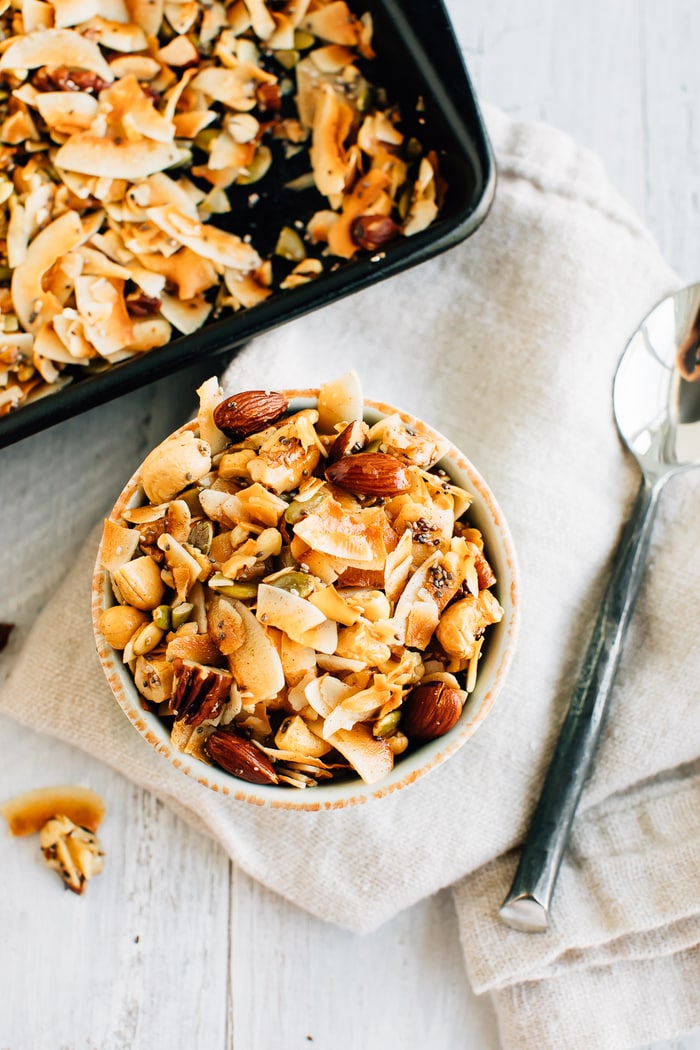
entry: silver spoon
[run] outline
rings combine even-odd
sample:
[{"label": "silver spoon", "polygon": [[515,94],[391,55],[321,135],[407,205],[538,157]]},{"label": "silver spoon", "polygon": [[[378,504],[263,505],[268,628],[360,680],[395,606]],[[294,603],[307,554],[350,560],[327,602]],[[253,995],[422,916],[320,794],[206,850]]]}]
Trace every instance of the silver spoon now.
[{"label": "silver spoon", "polygon": [[589,646],[529,830],[513,884],[498,914],[512,928],[539,933],[548,928],[552,895],[578,802],[593,759],[626,632],[640,585],[659,496],[669,477],[700,465],[700,283],[668,296],[653,309],[631,338],[618,365],[613,384],[613,410],[620,436],[640,467],[643,481],[621,539]]}]

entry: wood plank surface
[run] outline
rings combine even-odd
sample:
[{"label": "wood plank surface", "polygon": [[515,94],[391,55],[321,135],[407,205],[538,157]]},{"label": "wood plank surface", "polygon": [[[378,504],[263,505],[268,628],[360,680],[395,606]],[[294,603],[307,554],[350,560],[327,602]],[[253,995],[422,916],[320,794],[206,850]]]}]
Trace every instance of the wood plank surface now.
[{"label": "wood plank surface", "polygon": [[[369,937],[357,937],[315,920],[235,870],[216,844],[193,831],[150,796],[85,754],[0,719],[4,758],[0,768],[0,800],[39,783],[89,783],[109,801],[103,834],[109,851],[105,870],[82,899],[60,892],[38,856],[37,840],[13,840],[0,833],[0,865],[3,875],[0,934],[0,1050],[380,1050],[400,1046],[408,1050],[499,1050],[496,1023],[489,1000],[477,1000],[468,990],[449,892],[415,905]],[[693,0],[591,0],[584,4],[546,0],[449,0],[456,30],[480,97],[519,118],[551,121],[600,154],[611,178],[648,223],[672,264],[688,279],[697,279],[700,260],[696,239],[700,169],[700,24]],[[0,452],[0,529],[5,549],[0,597],[0,619],[20,625],[6,658],[10,659],[24,629],[61,578],[85,536],[147,450],[191,412],[196,382],[212,369],[205,365],[127,396]],[[663,1050],[700,1050],[700,1035],[680,1035]]]}]

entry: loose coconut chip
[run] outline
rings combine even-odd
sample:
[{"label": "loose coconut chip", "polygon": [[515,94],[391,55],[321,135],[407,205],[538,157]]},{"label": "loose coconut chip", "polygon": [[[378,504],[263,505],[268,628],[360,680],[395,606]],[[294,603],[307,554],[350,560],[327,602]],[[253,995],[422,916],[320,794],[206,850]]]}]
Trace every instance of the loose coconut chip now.
[{"label": "loose coconut chip", "polygon": [[[392,238],[414,234],[436,219],[443,194],[436,157],[400,131],[401,115],[369,81],[359,65],[373,59],[371,16],[355,14],[344,0],[299,0],[282,8],[266,0],[129,1],[34,0],[6,7],[0,18],[0,223],[5,231],[0,247],[0,416],[62,387],[87,369],[103,368],[167,343],[174,333],[188,335],[225,312],[251,308],[275,294],[291,291],[362,251],[382,252]],[[274,249],[261,252],[255,231],[235,233],[211,220],[234,211],[237,221],[265,195],[265,174],[291,158],[300,173],[287,190],[316,188],[317,204],[279,216],[280,234]],[[86,291],[86,277],[104,280]],[[105,307],[101,321],[93,317],[99,303]]]},{"label": "loose coconut chip", "polygon": [[102,798],[95,792],[90,789],[75,785],[62,785],[34,789],[23,793],[0,806],[0,811],[7,821],[10,831],[15,836],[22,836],[39,832],[45,823],[55,814],[62,813],[75,823],[85,827],[94,832],[98,829],[104,816],[105,808]]}]

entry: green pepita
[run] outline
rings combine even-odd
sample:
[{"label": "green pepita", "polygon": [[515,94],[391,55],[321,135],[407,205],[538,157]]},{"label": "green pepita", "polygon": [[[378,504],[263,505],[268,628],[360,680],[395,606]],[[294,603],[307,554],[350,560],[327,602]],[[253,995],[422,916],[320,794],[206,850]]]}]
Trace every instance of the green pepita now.
[{"label": "green pepita", "polygon": [[326,488],[321,488],[306,500],[300,500],[296,499],[291,502],[287,508],[284,515],[286,523],[290,525],[294,525],[304,517],[309,514],[317,511],[329,497],[330,494]]},{"label": "green pepita", "polygon": [[303,261],[306,257],[306,250],[302,239],[298,232],[289,226],[284,226],[280,231],[275,250],[275,254],[283,258],[296,262]]},{"label": "green pepita", "polygon": [[171,609],[169,605],[163,604],[156,607],[153,611],[153,621],[156,626],[165,632],[170,629],[172,621],[171,616]]},{"label": "green pepita", "polygon": [[206,556],[210,553],[214,532],[213,523],[208,519],[195,522],[189,532],[188,541],[191,545],[197,548]]},{"label": "green pepita", "polygon": [[258,585],[257,581],[235,581],[225,576],[220,572],[216,572],[208,581],[209,586],[218,593],[243,600],[256,597]]},{"label": "green pepita", "polygon": [[172,609],[171,616],[171,625],[173,630],[176,630],[189,619],[194,607],[192,603],[184,602]]},{"label": "green pepita", "polygon": [[395,709],[377,720],[374,724],[372,732],[374,736],[380,738],[387,737],[394,733],[398,726],[400,721],[401,715],[400,709]]},{"label": "green pepita", "polygon": [[307,597],[314,591],[314,582],[308,574],[301,571],[290,570],[279,575],[274,578],[267,581],[273,586],[298,595],[303,598]]}]

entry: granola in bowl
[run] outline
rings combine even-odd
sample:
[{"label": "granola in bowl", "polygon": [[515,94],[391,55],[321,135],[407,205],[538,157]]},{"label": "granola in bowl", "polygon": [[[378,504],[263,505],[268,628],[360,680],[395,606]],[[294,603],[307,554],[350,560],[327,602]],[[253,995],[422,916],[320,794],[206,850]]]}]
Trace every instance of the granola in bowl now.
[{"label": "granola in bowl", "polygon": [[[215,318],[249,308],[306,283],[361,253],[381,253],[389,243],[425,229],[437,217],[443,190],[436,153],[402,130],[401,115],[373,78],[372,18],[355,14],[344,0],[218,0],[178,3],[161,0],[44,0],[0,4],[0,415],[61,388],[78,376],[90,375],[195,332]],[[296,200],[263,235],[255,208],[278,169],[285,171],[284,191]]]},{"label": "granola in bowl", "polygon": [[440,434],[404,413],[363,400],[358,378],[350,373],[314,391],[284,393],[257,389],[224,398],[215,378],[201,386],[199,416],[152,451],[125,489],[105,525],[95,577],[93,611],[98,648],[110,683],[130,718],[159,749],[199,778],[229,774],[216,788],[235,793],[247,783],[264,792],[314,787],[314,795],[345,784],[371,786],[397,782],[441,760],[472,733],[489,709],[509,661],[514,633],[514,562],[506,526],[481,478]]}]

